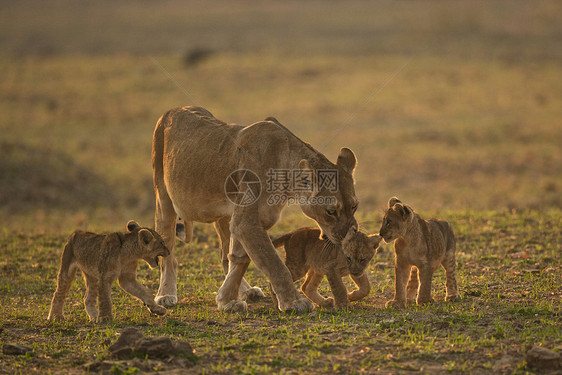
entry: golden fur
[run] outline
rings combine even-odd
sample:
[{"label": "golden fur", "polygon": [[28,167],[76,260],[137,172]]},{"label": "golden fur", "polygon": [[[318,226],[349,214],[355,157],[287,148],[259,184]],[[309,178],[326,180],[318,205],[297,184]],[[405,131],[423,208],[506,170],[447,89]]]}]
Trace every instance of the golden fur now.
[{"label": "golden fur", "polygon": [[[342,247],[335,245],[328,241],[320,238],[320,230],[316,228],[302,228],[285,235],[273,241],[274,248],[285,247],[285,263],[291,273],[294,281],[301,280],[306,274],[306,279],[301,288],[302,292],[314,303],[322,307],[335,307],[340,308],[348,306],[349,302],[359,300],[367,296],[370,291],[370,284],[365,269],[375,254],[381,240],[381,236],[375,235],[368,236],[351,228],[342,241]],[[325,298],[318,293],[318,288],[325,274],[326,275],[334,298]],[[341,277],[349,275],[358,288],[348,294]],[[277,304],[277,299],[273,293],[274,304]]]},{"label": "golden fur", "polygon": [[[274,249],[267,232],[278,220],[287,202],[273,203],[267,199],[273,194],[267,190],[268,173],[272,170],[285,170],[314,172],[318,170],[334,170],[338,175],[336,192],[318,186],[315,181],[311,181],[310,190],[298,194],[303,200],[301,206],[303,213],[316,221],[324,234],[334,243],[339,244],[351,226],[356,225],[354,214],[357,204],[352,176],[356,163],[355,155],[348,148],[341,148],[336,165],[293,134],[275,119],[271,118],[246,126],[225,123],[217,119],[206,109],[195,107],[184,107],[170,110],[159,119],[154,132],[152,154],[156,203],[156,229],[163,237],[171,255],[162,262],[160,284],[156,300],[160,305],[169,306],[177,304],[177,261],[174,255],[175,229],[178,216],[184,219],[186,242],[191,241],[193,222],[213,222],[220,238],[223,267],[226,276],[216,298],[219,309],[232,312],[245,311],[248,307],[243,300],[254,295],[264,296],[260,288],[251,288],[243,277],[251,259],[269,280],[279,299],[279,309],[283,311],[309,311],[314,306],[297,292],[290,273]],[[243,205],[230,201],[225,191],[225,185],[230,175],[237,170],[250,170],[261,182],[261,189],[256,201],[251,204]],[[335,202],[328,204],[312,204],[310,198],[318,198],[317,203],[326,198],[333,198]],[[295,191],[286,189],[280,192],[293,199],[297,195]],[[242,193],[251,189],[246,184],[239,184]]]},{"label": "golden fur", "polygon": [[[111,289],[113,282],[117,278],[121,289],[139,299],[155,314],[162,315],[166,314],[166,309],[156,304],[152,292],[138,282],[136,272],[138,260],[144,260],[152,268],[158,267],[158,256],[168,256],[169,252],[160,236],[153,230],[146,228],[141,228],[135,221],[130,221],[127,225],[128,233],[97,234],[88,232],[76,231],[69,237],[62,254],[56,289],[52,301],[48,319],[64,319],[63,312],[64,301],[79,268],[82,273],[86,284],[86,294],[84,300],[85,308],[90,320],[97,321],[111,320],[113,316],[112,312]],[[95,306],[99,298],[99,311]]]},{"label": "golden fur", "polygon": [[458,298],[456,278],[455,247],[455,239],[452,229],[446,221],[433,219],[424,221],[410,206],[404,204],[394,196],[389,200],[387,209],[384,216],[380,234],[387,243],[394,240],[395,258],[395,295],[393,299],[387,302],[387,306],[405,306],[407,301],[413,301],[417,295],[417,304],[432,303],[431,291],[432,275],[440,264],[446,271],[446,301]]}]

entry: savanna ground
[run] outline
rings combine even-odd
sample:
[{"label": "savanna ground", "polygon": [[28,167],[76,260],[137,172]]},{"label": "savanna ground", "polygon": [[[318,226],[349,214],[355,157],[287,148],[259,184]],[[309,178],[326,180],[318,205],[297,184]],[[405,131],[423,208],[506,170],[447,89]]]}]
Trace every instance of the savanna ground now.
[{"label": "savanna ground", "polygon": [[[562,139],[561,4],[555,1],[443,2],[290,2],[276,3],[184,2],[132,3],[3,2],[0,6],[0,270],[0,341],[32,347],[26,356],[0,355],[0,373],[81,373],[83,363],[107,359],[107,347],[125,327],[136,326],[148,335],[167,335],[191,342],[199,358],[193,369],[175,369],[197,373],[296,373],[427,372],[520,373],[536,371],[525,363],[525,353],[530,344],[562,350],[562,291],[561,245]],[[169,108],[189,104],[202,105],[225,121],[248,124],[272,115],[333,160],[343,145],[357,153],[356,190],[361,203],[358,218],[366,232],[377,233],[387,199],[395,194],[426,216],[439,216],[452,222],[457,236],[458,279],[463,301],[444,304],[444,274],[440,270],[433,281],[436,304],[399,311],[384,309],[384,302],[392,297],[392,245],[385,245],[368,270],[373,286],[372,294],[346,311],[317,310],[307,315],[290,315],[277,312],[268,298],[251,304],[247,315],[218,313],[214,298],[223,278],[217,255],[218,241],[210,225],[196,225],[194,243],[178,246],[180,303],[163,318],[153,317],[135,300],[114,287],[115,322],[109,326],[90,325],[82,306],[83,280],[77,280],[67,300],[65,323],[46,323],[60,255],[66,236],[76,228],[98,231],[122,230],[129,218],[152,226],[154,205],[150,156],[152,130],[158,117]],[[277,235],[311,223],[292,206],[271,233]],[[158,286],[158,271],[141,265],[139,278],[154,291]],[[251,265],[247,279],[269,292],[265,276]],[[113,371],[134,373],[139,367],[120,364]],[[156,370],[175,370],[164,362],[149,365]]]}]

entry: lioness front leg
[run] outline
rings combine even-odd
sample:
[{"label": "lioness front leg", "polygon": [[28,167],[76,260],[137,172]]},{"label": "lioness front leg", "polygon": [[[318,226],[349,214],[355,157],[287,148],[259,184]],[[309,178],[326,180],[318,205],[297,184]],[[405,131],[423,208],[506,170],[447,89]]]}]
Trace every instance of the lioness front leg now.
[{"label": "lioness front leg", "polygon": [[219,290],[216,299],[219,310],[230,312],[243,312],[247,310],[247,303],[239,299],[239,290],[241,282],[250,262],[250,258],[249,258],[240,242],[231,237],[230,255],[228,255],[229,261],[229,269],[224,281]]},{"label": "lioness front leg", "polygon": [[136,278],[136,273],[126,273],[121,275],[120,275],[118,279],[119,285],[124,291],[128,293],[142,301],[152,313],[159,315],[165,315],[167,310],[163,307],[155,303],[153,294],[150,290],[141,284]]},{"label": "lioness front leg", "polygon": [[366,271],[361,276],[357,276],[349,275],[354,282],[358,288],[348,294],[348,298],[350,302],[359,300],[364,298],[369,295],[371,288],[369,280]]},{"label": "lioness front leg", "polygon": [[[259,269],[264,273],[271,283],[279,301],[279,310],[284,311],[307,312],[313,309],[312,303],[301,295],[296,289],[292,280],[291,273],[276,252],[266,231],[256,219],[252,220],[251,215],[253,214],[255,219],[256,212],[248,212],[241,210],[232,217],[231,222],[231,231],[234,237],[240,241],[249,256]],[[231,267],[229,274],[233,271]]]}]

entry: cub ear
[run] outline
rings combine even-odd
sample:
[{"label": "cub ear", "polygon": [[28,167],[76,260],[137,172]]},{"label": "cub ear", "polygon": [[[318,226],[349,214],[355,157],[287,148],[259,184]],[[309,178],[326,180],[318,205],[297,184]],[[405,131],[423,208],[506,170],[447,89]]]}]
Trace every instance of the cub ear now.
[{"label": "cub ear", "polygon": [[369,235],[368,238],[369,244],[373,249],[377,250],[382,239],[382,238],[379,234],[375,234],[373,235]]},{"label": "cub ear", "polygon": [[388,206],[389,208],[393,207],[396,203],[402,203],[397,197],[393,197],[391,198],[390,198],[388,202]]},{"label": "cub ear", "polygon": [[139,242],[143,243],[147,245],[151,242],[154,238],[153,234],[148,230],[146,229],[141,229],[138,233]]},{"label": "cub ear", "polygon": [[397,203],[393,206],[396,212],[398,212],[403,220],[407,220],[413,212],[413,209],[409,206],[405,205],[401,203]]},{"label": "cub ear", "polygon": [[133,220],[130,220],[127,224],[127,230],[130,232],[138,228],[140,228],[140,225]]},{"label": "cub ear", "polygon": [[304,159],[302,159],[299,163],[299,169],[302,170],[313,170],[313,169],[308,160]]},{"label": "cub ear", "polygon": [[338,156],[336,164],[341,167],[347,172],[351,174],[353,174],[357,161],[356,157],[352,150],[348,148],[341,148],[340,153]]}]

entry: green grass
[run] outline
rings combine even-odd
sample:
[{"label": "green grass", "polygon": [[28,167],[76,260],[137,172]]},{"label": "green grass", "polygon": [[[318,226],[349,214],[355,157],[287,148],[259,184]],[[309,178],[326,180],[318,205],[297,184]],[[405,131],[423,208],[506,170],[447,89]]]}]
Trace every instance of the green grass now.
[{"label": "green grass", "polygon": [[[277,3],[183,2],[172,0],[157,4],[132,2],[63,3],[7,2],[0,7],[0,340],[32,346],[35,352],[19,358],[0,354],[0,373],[67,373],[90,361],[107,359],[107,347],[125,327],[136,326],[149,335],[167,335],[188,340],[200,355],[194,373],[358,373],[363,370],[389,372],[497,372],[508,355],[507,372],[529,372],[523,359],[527,344],[561,348],[561,288],[560,239],[562,171],[560,14],[560,1],[427,2],[289,2]],[[345,312],[320,310],[300,316],[277,313],[268,299],[252,304],[247,315],[220,314],[213,299],[223,279],[218,259],[216,236],[209,225],[196,225],[194,244],[178,248],[180,303],[163,318],[154,317],[138,302],[114,288],[115,323],[102,327],[88,323],[82,304],[83,281],[78,279],[66,302],[67,322],[46,323],[63,242],[75,228],[97,231],[122,230],[129,218],[151,226],[154,213],[150,152],[153,128],[159,116],[172,107],[200,103],[223,120],[247,125],[271,115],[334,160],[341,146],[351,147],[357,155],[356,190],[361,204],[357,216],[366,232],[377,233],[385,203],[395,194],[425,216],[448,218],[456,230],[461,303],[444,304],[444,273],[436,273],[434,283],[435,305],[395,311],[382,308],[393,292],[393,247],[386,245],[369,269],[373,292]],[[292,206],[272,231],[274,236],[313,223]],[[152,290],[158,289],[158,272],[141,265],[139,277]],[[190,66],[184,58],[200,47],[212,52],[208,58]],[[267,291],[267,279],[251,265],[248,280]],[[134,365],[114,371],[135,372]]]},{"label": "green grass", "polygon": [[[383,303],[392,297],[393,271],[391,245],[386,245],[368,270],[373,289],[369,297],[352,305],[348,311],[316,310],[310,314],[294,315],[276,312],[269,298],[250,304],[248,314],[230,315],[218,311],[214,299],[223,277],[217,253],[218,241],[210,225],[198,225],[196,241],[187,248],[180,244],[177,250],[179,265],[179,306],[169,309],[166,318],[151,316],[141,303],[114,287],[115,322],[108,326],[97,326],[88,322],[82,303],[84,282],[78,278],[68,297],[65,309],[67,320],[61,323],[46,322],[50,299],[54,290],[59,255],[65,239],[60,236],[32,236],[4,233],[0,238],[3,261],[0,266],[6,276],[0,283],[2,341],[24,344],[34,349],[33,355],[22,357],[0,355],[5,366],[13,371],[63,372],[92,361],[108,359],[107,347],[125,327],[136,326],[149,335],[166,335],[189,341],[194,347],[199,358],[193,371],[212,373],[262,373],[273,372],[322,373],[329,371],[352,373],[367,370],[491,371],[496,361],[507,353],[514,358],[509,368],[516,372],[526,371],[524,356],[527,345],[539,345],[552,348],[562,346],[562,305],[560,301],[562,286],[562,269],[559,255],[561,210],[545,212],[451,212],[445,216],[456,227],[457,239],[458,283],[464,299],[457,303],[444,303],[444,273],[439,269],[434,278],[433,294],[437,302],[430,306],[412,306],[405,310],[386,310]],[[157,290],[158,272],[142,264],[138,277],[153,290]],[[265,277],[251,265],[248,276],[251,284],[260,286],[269,294]],[[375,232],[381,220],[375,215],[363,226],[366,231]],[[289,226],[300,225],[300,216],[285,218]],[[321,285],[321,293],[329,293],[327,283]]]}]

